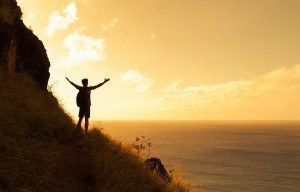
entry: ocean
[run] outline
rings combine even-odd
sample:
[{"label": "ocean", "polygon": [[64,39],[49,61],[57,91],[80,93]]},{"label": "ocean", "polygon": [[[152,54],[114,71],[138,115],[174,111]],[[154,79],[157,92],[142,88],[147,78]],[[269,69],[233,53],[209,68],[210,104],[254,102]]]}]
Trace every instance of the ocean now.
[{"label": "ocean", "polygon": [[203,190],[207,192],[300,192],[300,122],[282,122],[260,121],[244,122],[246,121],[189,121],[106,121],[101,123],[104,132],[109,134],[112,138],[132,143],[134,142],[136,137],[146,136],[151,142],[151,156],[159,157],[168,169],[178,168],[185,179],[189,180],[193,188],[197,191]]}]

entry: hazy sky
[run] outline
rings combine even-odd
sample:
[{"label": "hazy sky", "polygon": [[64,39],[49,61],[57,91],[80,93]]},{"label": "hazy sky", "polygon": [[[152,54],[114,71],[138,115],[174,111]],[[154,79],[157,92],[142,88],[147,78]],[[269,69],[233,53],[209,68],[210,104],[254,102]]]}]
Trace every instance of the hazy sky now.
[{"label": "hazy sky", "polygon": [[77,91],[64,79],[65,75],[80,85],[82,78],[88,77],[90,84],[97,84],[107,77],[111,78],[110,82],[92,93],[92,119],[197,119],[201,120],[214,119],[246,119],[300,120],[300,1],[294,0],[153,0],[47,0],[17,0],[23,11],[24,21],[45,44],[51,63],[51,73],[50,84],[53,85],[53,90],[67,110],[75,117],[78,113],[75,99]]}]

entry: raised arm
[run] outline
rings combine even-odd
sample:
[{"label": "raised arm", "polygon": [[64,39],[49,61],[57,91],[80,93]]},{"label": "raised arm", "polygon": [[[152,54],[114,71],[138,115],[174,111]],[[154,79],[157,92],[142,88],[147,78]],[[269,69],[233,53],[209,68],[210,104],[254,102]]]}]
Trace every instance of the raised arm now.
[{"label": "raised arm", "polygon": [[80,89],[82,87],[78,85],[77,85],[71,81],[66,77],[66,78],[71,85],[73,85],[76,89]]},{"label": "raised arm", "polygon": [[98,84],[99,85],[91,86],[90,87],[91,91],[92,90],[96,89],[100,87],[110,80],[110,78],[105,78],[103,82]]}]

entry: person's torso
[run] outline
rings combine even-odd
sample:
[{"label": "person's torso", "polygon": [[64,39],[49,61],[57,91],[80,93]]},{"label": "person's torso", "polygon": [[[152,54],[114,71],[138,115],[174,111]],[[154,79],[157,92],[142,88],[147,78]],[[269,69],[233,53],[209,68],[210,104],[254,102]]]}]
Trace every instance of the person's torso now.
[{"label": "person's torso", "polygon": [[89,87],[81,87],[79,91],[81,91],[83,96],[83,98],[82,102],[83,106],[91,106],[91,89],[90,91]]}]

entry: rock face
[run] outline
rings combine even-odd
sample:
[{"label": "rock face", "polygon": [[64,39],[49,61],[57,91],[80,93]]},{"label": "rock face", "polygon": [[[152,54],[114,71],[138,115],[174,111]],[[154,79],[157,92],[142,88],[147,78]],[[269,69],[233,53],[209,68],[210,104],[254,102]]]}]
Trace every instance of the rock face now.
[{"label": "rock face", "polygon": [[171,178],[166,170],[164,166],[159,158],[152,157],[152,158],[147,159],[146,158],[145,163],[150,169],[151,170],[158,174],[159,176],[167,182],[170,182],[171,180]]},{"label": "rock face", "polygon": [[50,75],[49,71],[50,63],[45,49],[43,44],[33,32],[25,26],[22,20],[21,21],[22,13],[20,8],[17,4],[16,0],[0,0],[0,66],[1,66],[7,69],[9,73],[20,72],[24,72],[29,74],[39,85],[43,89],[47,89],[48,80]]}]

